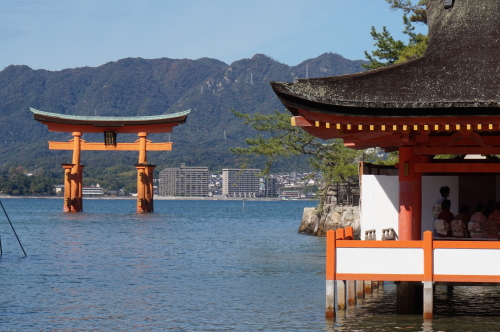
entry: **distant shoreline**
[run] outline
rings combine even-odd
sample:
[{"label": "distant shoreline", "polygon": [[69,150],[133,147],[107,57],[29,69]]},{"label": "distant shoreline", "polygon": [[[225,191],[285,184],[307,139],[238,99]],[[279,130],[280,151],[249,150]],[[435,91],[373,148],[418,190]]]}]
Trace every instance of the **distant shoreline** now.
[{"label": "distant shoreline", "polygon": [[[275,197],[228,197],[224,198],[218,197],[184,197],[158,196],[154,196],[154,200],[194,200],[217,201],[243,201],[241,200],[250,201],[281,201],[282,199]],[[83,196],[83,200],[135,200],[138,198],[131,196],[110,196],[88,197]],[[0,195],[0,199],[14,199],[18,198],[27,199],[58,199],[62,200],[64,198],[61,196],[22,196]],[[319,199],[313,199],[308,198],[304,199],[290,200],[291,201],[316,201]]]}]

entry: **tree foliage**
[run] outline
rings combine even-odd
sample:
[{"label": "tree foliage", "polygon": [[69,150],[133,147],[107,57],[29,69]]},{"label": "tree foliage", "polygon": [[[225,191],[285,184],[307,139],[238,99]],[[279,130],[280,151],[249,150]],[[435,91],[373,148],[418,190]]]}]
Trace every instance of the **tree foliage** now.
[{"label": "tree foliage", "polygon": [[409,0],[385,0],[390,4],[390,8],[395,10],[399,9],[403,11],[403,23],[405,27],[403,33],[407,34],[409,38],[408,44],[400,40],[395,40],[384,25],[382,32],[378,32],[373,25],[370,33],[375,41],[374,46],[377,48],[369,54],[366,50],[365,55],[370,64],[362,64],[365,69],[375,69],[394,64],[403,62],[421,57],[424,53],[428,44],[428,36],[419,33],[415,33],[415,28],[414,23],[418,23],[427,24],[427,17],[425,7],[425,0],[421,0],[415,5]]},{"label": "tree foliage", "polygon": [[398,9],[403,10],[405,15],[410,15],[409,19],[411,22],[422,23],[427,24],[427,17],[425,5],[426,5],[426,0],[419,0],[417,4],[413,4],[411,0],[386,0],[386,2],[390,4],[390,8],[394,10]]},{"label": "tree foliage", "polygon": [[368,64],[362,64],[363,67],[367,69],[375,69],[394,64],[398,60],[401,53],[406,47],[405,43],[399,40],[395,40],[388,31],[384,25],[382,32],[377,32],[375,28],[372,25],[371,35],[375,41],[374,45],[376,48],[371,55],[366,51],[364,52],[366,57],[370,63]]},{"label": "tree foliage", "polygon": [[275,111],[268,115],[258,114],[251,115],[232,110],[235,116],[244,120],[244,124],[249,125],[258,132],[257,136],[245,140],[247,147],[238,147],[230,149],[234,154],[241,156],[241,166],[245,168],[259,158],[265,158],[265,167],[261,174],[269,174],[274,162],[280,158],[288,158],[301,155],[309,156],[309,163],[313,170],[321,172],[327,185],[332,183],[339,182],[357,183],[358,177],[357,161],[361,160],[363,153],[345,147],[341,139],[334,139],[326,141],[317,138],[309,134],[299,127],[295,127],[290,124],[290,115],[286,112]]},{"label": "tree foliage", "polygon": [[29,176],[23,172],[23,167],[16,167],[18,168],[11,167],[10,171],[0,174],[0,193],[8,195],[32,195],[37,196],[41,195],[45,196],[54,194],[54,186],[58,181],[51,172],[45,172],[41,170],[35,175]]}]

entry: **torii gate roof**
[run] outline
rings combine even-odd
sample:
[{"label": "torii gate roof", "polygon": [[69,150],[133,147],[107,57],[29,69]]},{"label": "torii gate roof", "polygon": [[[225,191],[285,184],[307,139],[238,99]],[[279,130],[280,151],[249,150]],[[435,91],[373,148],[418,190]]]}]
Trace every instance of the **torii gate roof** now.
[{"label": "torii gate roof", "polygon": [[176,113],[152,116],[120,117],[92,116],[78,116],[45,112],[30,108],[34,115],[34,119],[48,126],[49,131],[64,132],[72,132],[101,133],[107,131],[112,131],[118,133],[136,133],[140,132],[155,133],[162,133],[171,132],[173,127],[185,122],[190,110]]},{"label": "torii gate roof", "polygon": [[[477,142],[477,137],[471,138],[479,146],[500,146],[500,88],[500,0],[455,0],[452,8],[445,9],[442,0],[427,0],[427,10],[429,30],[429,47],[421,58],[400,64],[355,74],[315,79],[302,79],[294,83],[271,82],[272,88],[283,103],[294,116],[293,122],[315,136],[326,139],[343,138],[346,145],[358,149],[379,146],[393,151],[400,146],[425,146],[454,145],[449,139],[455,134],[485,138],[491,142]],[[433,138],[441,140],[438,145]]]}]

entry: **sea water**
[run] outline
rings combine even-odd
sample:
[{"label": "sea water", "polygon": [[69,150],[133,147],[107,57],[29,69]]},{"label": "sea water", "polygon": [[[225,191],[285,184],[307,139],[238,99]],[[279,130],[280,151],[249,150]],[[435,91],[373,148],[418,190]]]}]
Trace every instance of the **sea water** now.
[{"label": "sea water", "polygon": [[0,215],[0,235],[3,253],[0,259],[0,331],[402,331],[494,331],[500,326],[500,291],[493,287],[457,287],[452,291],[438,286],[435,301],[436,320],[424,323],[420,315],[395,315],[395,286],[390,283],[359,301],[356,306],[339,312],[335,320],[324,319],[325,293],[325,239],[298,234],[298,228],[304,207],[315,206],[316,202],[304,201],[233,201],[156,200],[153,214],[136,214],[134,200],[88,199],[84,201],[84,212],[75,214],[62,213],[62,199],[2,199],[3,203],[27,253],[26,259],[4,215]]}]

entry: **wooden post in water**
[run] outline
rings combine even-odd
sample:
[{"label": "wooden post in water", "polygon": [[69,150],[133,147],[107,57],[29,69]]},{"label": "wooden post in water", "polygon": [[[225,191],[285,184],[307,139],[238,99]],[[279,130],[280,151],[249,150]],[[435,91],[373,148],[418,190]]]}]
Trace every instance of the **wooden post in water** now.
[{"label": "wooden post in water", "polygon": [[326,232],[326,303],[325,314],[326,318],[331,319],[335,317],[335,288],[336,270],[335,257],[336,253],[335,249],[336,245],[336,235],[334,230],[330,230]]},{"label": "wooden post in water", "polygon": [[355,305],[356,303],[356,296],[355,281],[353,280],[348,280],[346,281],[347,285],[347,299],[348,305]]},{"label": "wooden post in water", "polygon": [[[336,287],[337,285],[337,301],[338,309],[346,309],[346,285],[344,281],[342,280],[337,280]],[[345,238],[345,230],[341,228],[340,228],[336,230],[336,240],[344,240]]]},{"label": "wooden post in water", "polygon": [[80,205],[81,197],[81,185],[82,187],[81,178],[80,158],[81,150],[81,140],[82,132],[73,132],[73,150],[72,167],[70,177],[71,184],[70,185],[70,200],[71,208],[69,212],[81,212],[82,210]]},{"label": "wooden post in water", "polygon": [[372,282],[370,281],[364,281],[364,293],[369,294],[373,293],[372,292]]},{"label": "wooden post in water", "polygon": [[424,234],[424,278],[423,285],[424,283],[423,298],[423,319],[433,319],[433,235],[431,231],[426,231]]},{"label": "wooden post in water", "polygon": [[64,202],[63,211],[66,212],[71,212],[71,171],[74,165],[70,163],[64,163],[66,164],[62,164],[62,165],[64,169]]},{"label": "wooden post in water", "polygon": [[[356,296],[355,281],[353,280],[347,280],[346,282],[347,294],[347,304],[350,305],[354,305],[356,302]],[[345,232],[344,237],[345,240],[352,240],[354,239],[353,228],[349,226],[345,228]]]},{"label": "wooden post in water", "polygon": [[342,280],[337,280],[337,300],[338,308],[339,310],[344,309],[346,309],[346,286],[344,281]]},{"label": "wooden post in water", "polygon": [[356,283],[356,295],[358,299],[364,297],[364,284],[362,280],[357,280]]}]

